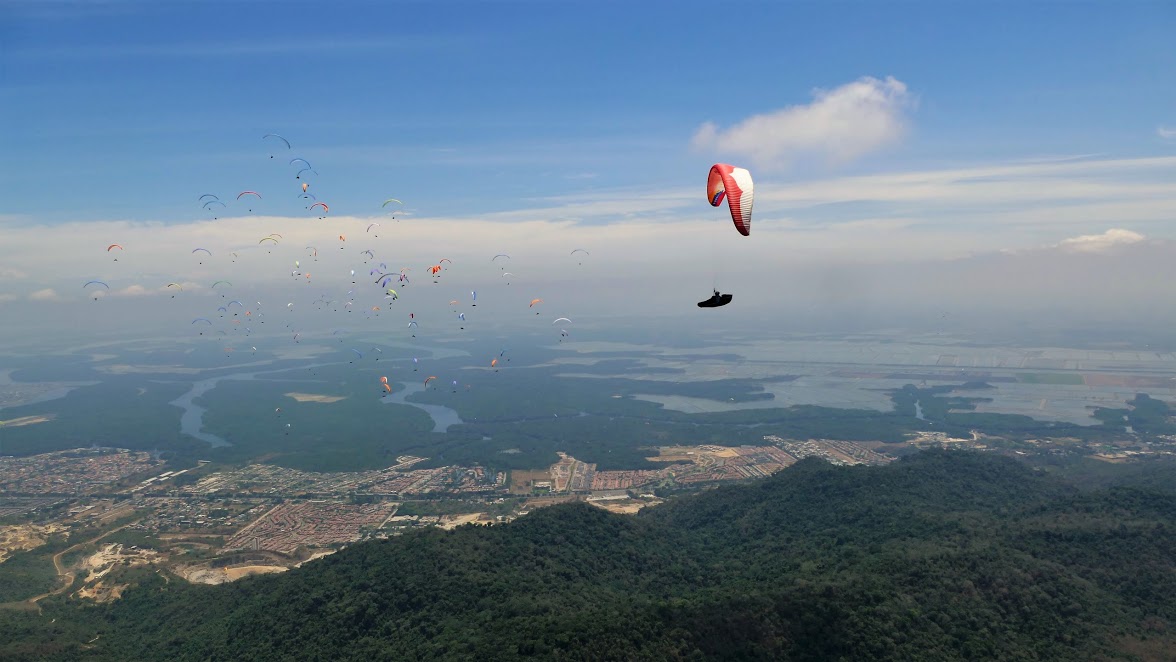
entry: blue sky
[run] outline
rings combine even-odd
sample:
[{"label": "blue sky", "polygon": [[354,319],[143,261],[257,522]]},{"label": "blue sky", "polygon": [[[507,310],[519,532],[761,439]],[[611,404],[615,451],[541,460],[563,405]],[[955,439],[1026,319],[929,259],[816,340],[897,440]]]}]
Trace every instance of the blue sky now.
[{"label": "blue sky", "polygon": [[[526,206],[522,199],[615,187],[693,184],[719,154],[692,152],[689,137],[704,120],[729,125],[751,115],[810,101],[813,88],[832,88],[865,76],[896,76],[917,100],[905,143],[832,172],[836,174],[1058,154],[1151,155],[1174,151],[1156,136],[1156,126],[1176,123],[1176,8],[1166,3],[857,3],[810,3],[432,2],[312,3],[308,2],[3,2],[3,80],[1,88],[6,213],[36,216],[52,222],[91,218],[181,221],[200,216],[191,200],[207,190],[277,189],[289,173],[266,160],[263,132],[285,134],[321,174],[313,185],[343,213],[363,214],[389,194],[409,199],[417,213],[470,214]],[[783,174],[783,181],[831,172],[799,168]]]},{"label": "blue sky", "polygon": [[[843,305],[896,305],[920,298],[909,283],[926,283],[933,307],[949,299],[1032,308],[1055,298],[1099,312],[1176,296],[1165,270],[1176,256],[1176,6],[1167,2],[895,3],[849,2],[237,2],[0,0],[0,238],[0,305],[43,305],[82,298],[76,284],[92,278],[110,279],[112,294],[165,297],[171,280],[197,293],[225,269],[285,302],[288,273],[308,243],[335,246],[337,233],[351,237],[329,268],[346,273],[372,219],[394,224],[371,249],[420,270],[443,255],[471,268],[456,291],[500,282],[487,257],[506,251],[535,296],[563,296],[571,310],[611,310],[607,286],[635,288],[635,313],[689,306],[724,272],[753,307],[788,299],[822,306],[832,281]],[[704,203],[705,174],[716,160],[748,166],[756,176],[755,218],[750,239],[735,234],[723,212]],[[257,238],[273,231],[285,236],[281,256],[198,266],[187,259],[193,245],[256,255]],[[310,191],[332,207],[327,222],[306,211],[288,159],[298,156],[315,164]],[[567,253],[576,246],[593,249],[593,276],[568,275]],[[263,133],[287,136],[294,148],[272,160]],[[196,200],[208,191],[230,203],[215,219]],[[263,193],[252,214],[231,199],[242,189]],[[379,208],[387,196],[405,201],[395,224]],[[117,266],[103,249],[112,241],[129,245]]]}]

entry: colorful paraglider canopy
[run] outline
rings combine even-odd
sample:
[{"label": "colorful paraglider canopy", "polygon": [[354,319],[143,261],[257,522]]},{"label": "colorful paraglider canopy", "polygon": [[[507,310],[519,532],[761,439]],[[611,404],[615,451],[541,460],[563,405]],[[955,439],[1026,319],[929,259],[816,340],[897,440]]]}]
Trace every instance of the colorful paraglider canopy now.
[{"label": "colorful paraglider canopy", "polygon": [[112,250],[113,248],[117,248],[124,251],[124,247],[122,245],[115,243],[117,244],[112,244],[108,246],[107,251],[108,252]]},{"label": "colorful paraglider canopy", "polygon": [[382,207],[386,207],[389,203],[394,202],[398,204],[403,204],[400,200],[393,198],[389,198],[383,202]]},{"label": "colorful paraglider canopy", "polygon": [[709,203],[717,208],[726,196],[732,220],[737,230],[744,236],[748,236],[750,232],[754,188],[752,178],[748,170],[727,164],[714,164],[709,173],[707,187],[707,195]]},{"label": "colorful paraglider canopy", "polygon": [[253,195],[260,199],[262,198],[258,192],[252,191],[246,190],[248,191],[243,191],[239,193],[236,199],[239,200],[246,195]]}]

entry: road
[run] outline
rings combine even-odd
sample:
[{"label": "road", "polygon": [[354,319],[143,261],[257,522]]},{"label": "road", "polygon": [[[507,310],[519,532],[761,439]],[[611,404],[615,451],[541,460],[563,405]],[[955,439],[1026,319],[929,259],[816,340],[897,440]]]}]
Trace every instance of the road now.
[{"label": "road", "polygon": [[136,522],[129,522],[120,526],[105,532],[89,540],[77,543],[55,554],[52,558],[58,578],[64,580],[59,587],[47,592],[22,601],[4,603],[0,603],[0,608],[36,610],[41,611],[37,603],[44,598],[62,593],[71,587],[76,577],[69,569],[63,566],[61,561],[64,555],[87,545],[96,543],[103,538]]}]

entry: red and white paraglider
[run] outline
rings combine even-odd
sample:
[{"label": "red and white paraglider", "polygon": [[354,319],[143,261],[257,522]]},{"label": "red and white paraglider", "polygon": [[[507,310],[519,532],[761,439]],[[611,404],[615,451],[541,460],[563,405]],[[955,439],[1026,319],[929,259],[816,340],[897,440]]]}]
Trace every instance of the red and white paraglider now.
[{"label": "red and white paraglider", "polygon": [[744,236],[748,236],[750,232],[754,190],[753,180],[748,170],[727,164],[714,164],[710,169],[707,186],[707,196],[711,206],[718,207],[726,196],[732,220],[737,230]]},{"label": "red and white paraglider", "polygon": [[[749,236],[754,196],[754,186],[750,171],[728,164],[719,163],[712,166],[709,172],[707,186],[707,198],[712,207],[719,207],[726,198],[732,222],[738,232],[744,236]],[[733,295],[720,293],[717,287],[710,298],[697,304],[700,308],[713,308],[725,306],[732,301]]]}]

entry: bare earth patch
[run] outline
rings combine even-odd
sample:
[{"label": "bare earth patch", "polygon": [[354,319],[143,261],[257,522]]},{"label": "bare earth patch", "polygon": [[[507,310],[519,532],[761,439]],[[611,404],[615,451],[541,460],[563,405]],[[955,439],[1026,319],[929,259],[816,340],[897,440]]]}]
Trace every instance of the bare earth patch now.
[{"label": "bare earth patch", "polygon": [[113,584],[107,585],[104,581],[100,581],[90,586],[87,586],[79,590],[76,594],[77,598],[89,599],[99,603],[111,602],[120,598],[122,593],[129,586],[126,584]]},{"label": "bare earth patch", "polygon": [[248,566],[224,568],[223,570],[229,581],[234,581],[243,577],[255,574],[263,574],[285,572],[288,568],[280,566],[272,566],[253,565]]},{"label": "bare earth patch", "polygon": [[262,565],[254,565],[220,568],[213,568],[206,565],[182,566],[174,568],[174,572],[190,582],[214,585],[228,583],[254,574],[285,572],[288,568],[282,566]]},{"label": "bare earth patch", "polygon": [[184,374],[195,375],[204,371],[198,368],[190,368],[178,365],[142,365],[120,364],[112,364],[104,366],[96,366],[96,370],[110,374],[118,375],[133,374]]},{"label": "bare earth patch", "polygon": [[294,392],[283,394],[299,402],[334,403],[346,399],[346,396],[330,396],[313,394],[297,393]]},{"label": "bare earth patch", "polygon": [[4,421],[0,421],[0,427],[17,427],[52,421],[56,414],[49,414],[47,415],[34,415],[21,417]]},{"label": "bare earth patch", "polygon": [[628,500],[608,501],[597,501],[589,500],[590,504],[610,512],[618,514],[629,515],[635,514],[640,510],[645,507],[653,504],[643,501]]},{"label": "bare earth patch", "polygon": [[484,517],[484,513],[469,513],[471,514],[449,515],[443,516],[438,526],[443,529],[450,530],[464,524],[477,522]]},{"label": "bare earth patch", "polygon": [[32,525],[12,525],[10,526],[0,526],[0,562],[5,561],[12,552],[33,549],[45,544],[47,536],[61,527],[47,527]]}]

